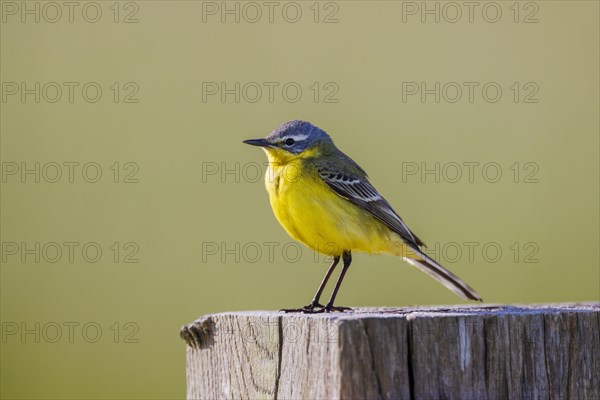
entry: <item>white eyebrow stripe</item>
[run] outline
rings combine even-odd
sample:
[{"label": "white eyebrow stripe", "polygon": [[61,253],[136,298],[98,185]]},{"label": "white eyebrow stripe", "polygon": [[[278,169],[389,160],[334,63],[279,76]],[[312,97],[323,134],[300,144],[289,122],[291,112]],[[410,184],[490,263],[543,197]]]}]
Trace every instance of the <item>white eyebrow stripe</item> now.
[{"label": "white eyebrow stripe", "polygon": [[295,141],[300,141],[304,140],[308,138],[308,135],[303,134],[300,134],[296,135],[292,135],[284,137],[284,139],[290,138],[294,140]]}]

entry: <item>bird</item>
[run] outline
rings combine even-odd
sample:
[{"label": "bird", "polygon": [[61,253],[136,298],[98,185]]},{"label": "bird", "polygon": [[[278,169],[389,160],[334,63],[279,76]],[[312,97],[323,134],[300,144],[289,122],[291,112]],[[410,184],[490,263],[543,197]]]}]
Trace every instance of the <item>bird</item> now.
[{"label": "bird", "polygon": [[[311,302],[304,307],[281,310],[287,312],[324,313],[350,311],[349,307],[334,306],[334,302],[352,260],[352,251],[372,254],[387,253],[398,256],[429,275],[465,300],[483,301],[481,297],[468,285],[433,259],[424,253],[425,243],[409,229],[405,222],[369,181],[368,173],[352,159],[336,147],[332,139],[325,131],[306,121],[294,120],[282,124],[264,138],[244,140],[244,144],[261,147],[267,155],[268,165],[265,175],[265,183],[271,207],[277,220],[292,238],[313,250],[332,258],[332,262]],[[324,306],[320,302],[322,293],[340,260],[344,263],[328,302]]]}]

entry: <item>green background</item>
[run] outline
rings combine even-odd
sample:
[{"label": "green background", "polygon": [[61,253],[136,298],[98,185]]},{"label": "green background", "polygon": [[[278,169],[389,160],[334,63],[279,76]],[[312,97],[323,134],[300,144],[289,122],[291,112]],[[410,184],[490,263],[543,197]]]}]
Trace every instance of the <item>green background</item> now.
[{"label": "green background", "polygon": [[[464,5],[462,19],[452,24],[453,10],[447,8],[437,24],[430,15],[423,24],[419,15],[403,15],[403,2],[349,1],[317,4],[320,14],[315,24],[314,2],[298,2],[303,17],[294,24],[283,19],[280,2],[270,23],[265,9],[256,23],[208,15],[203,23],[203,8],[212,6],[198,1],[140,1],[130,5],[120,3],[119,23],[114,23],[113,2],[97,2],[104,14],[97,24],[84,21],[80,2],[71,24],[65,14],[58,22],[22,20],[4,10],[1,31],[1,81],[18,83],[79,82],[72,104],[65,89],[56,104],[29,96],[7,95],[1,104],[1,155],[3,167],[68,162],[99,163],[103,176],[97,183],[86,183],[78,168],[71,184],[64,175],[57,183],[9,174],[1,185],[2,243],[81,243],[71,264],[65,254],[55,263],[5,253],[1,269],[1,315],[4,336],[1,345],[1,398],[183,398],[185,394],[185,346],[178,336],[179,327],[206,313],[301,306],[309,301],[327,266],[327,260],[293,244],[273,217],[257,166],[264,170],[265,154],[240,142],[244,139],[265,136],[279,124],[291,119],[307,119],[329,132],[339,146],[369,172],[372,182],[418,235],[434,249],[436,244],[449,252],[436,258],[474,287],[489,303],[519,303],[597,301],[599,297],[599,56],[598,1],[518,3],[518,23],[510,2],[499,2],[503,17],[494,24],[483,19],[481,2],[470,22]],[[425,275],[392,256],[357,255],[338,298],[341,306],[390,306],[461,303],[460,299]],[[449,83],[479,82],[471,103],[464,85],[461,99],[453,103],[454,91],[436,102],[433,95],[403,97],[403,82]],[[278,82],[272,102],[265,89],[256,103],[250,90],[236,102],[233,95],[203,97],[203,82],[249,83]],[[402,176],[403,169],[462,164],[462,178],[453,184],[450,168],[436,183],[433,176]],[[493,184],[478,166],[470,183],[464,162],[499,165],[503,176]],[[104,92],[95,104],[84,100],[80,88],[87,82],[97,82]],[[104,252],[95,264],[82,259],[81,245],[96,242]],[[495,81],[503,90],[497,103],[482,98],[481,87]],[[292,81],[303,89],[297,103],[283,97],[280,88]],[[81,333],[83,325],[101,326],[102,334],[96,344]],[[136,183],[123,183],[127,162],[137,164]],[[123,263],[128,241],[137,244],[136,263]],[[7,333],[11,327],[34,329],[38,322],[40,336]],[[109,87],[116,81],[121,89],[116,103]],[[70,343],[65,322],[78,324]],[[533,86],[538,89],[533,103],[523,101]],[[110,166],[117,162],[121,171],[116,184]],[[55,324],[62,326],[62,337],[53,344]],[[110,246],[116,241],[121,248],[116,263]],[[476,242],[473,258],[468,258],[466,242]],[[136,103],[122,102],[134,86]],[[123,18],[132,11],[138,23],[123,23]],[[235,251],[208,254],[210,246]],[[333,103],[324,100],[332,88],[337,88]],[[521,88],[516,103],[512,86],[516,81]],[[323,18],[333,12],[337,22],[324,23]],[[523,22],[532,11],[537,22]],[[316,101],[312,84],[321,88]],[[495,248],[503,254],[495,263]]]}]

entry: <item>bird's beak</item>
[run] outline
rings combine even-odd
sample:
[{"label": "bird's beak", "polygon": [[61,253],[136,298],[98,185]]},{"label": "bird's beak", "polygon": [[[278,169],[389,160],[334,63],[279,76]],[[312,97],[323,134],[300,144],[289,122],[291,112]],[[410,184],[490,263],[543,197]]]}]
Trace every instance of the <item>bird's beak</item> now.
[{"label": "bird's beak", "polygon": [[261,139],[251,139],[243,141],[243,143],[255,146],[264,147],[270,147],[272,146],[270,142],[263,138],[259,138]]}]

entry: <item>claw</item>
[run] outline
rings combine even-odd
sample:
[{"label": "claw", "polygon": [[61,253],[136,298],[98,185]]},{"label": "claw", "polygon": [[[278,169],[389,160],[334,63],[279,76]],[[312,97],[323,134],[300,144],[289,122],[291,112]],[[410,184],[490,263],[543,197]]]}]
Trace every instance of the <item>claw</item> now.
[{"label": "claw", "polygon": [[283,309],[279,310],[288,313],[300,312],[308,314],[317,313],[322,313],[325,308],[325,306],[324,306],[319,303],[312,303],[310,304],[305,306],[301,308]]},{"label": "claw", "polygon": [[349,307],[337,306],[330,305],[326,305],[328,306],[323,307],[322,312],[327,312],[325,313],[334,312],[340,312],[351,311],[353,310]]}]

